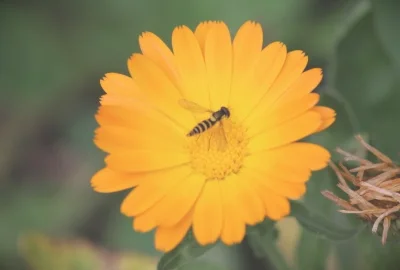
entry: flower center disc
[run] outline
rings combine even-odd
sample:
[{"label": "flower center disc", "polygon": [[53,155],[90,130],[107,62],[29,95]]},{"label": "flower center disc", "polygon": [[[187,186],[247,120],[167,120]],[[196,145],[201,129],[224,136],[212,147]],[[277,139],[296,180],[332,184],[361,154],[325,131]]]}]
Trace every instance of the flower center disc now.
[{"label": "flower center disc", "polygon": [[237,173],[240,169],[243,163],[243,160],[246,154],[246,147],[248,143],[244,128],[228,119],[224,119],[221,128],[221,123],[217,123],[215,126],[204,132],[198,135],[191,137],[189,141],[189,150],[191,157],[192,166],[194,170],[205,175],[208,180],[223,179],[231,173]]}]

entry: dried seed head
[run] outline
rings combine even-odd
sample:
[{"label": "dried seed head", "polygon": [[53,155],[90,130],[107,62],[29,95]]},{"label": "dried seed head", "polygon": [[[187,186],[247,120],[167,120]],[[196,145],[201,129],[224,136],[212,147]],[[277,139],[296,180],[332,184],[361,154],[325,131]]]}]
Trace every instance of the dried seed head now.
[{"label": "dried seed head", "polygon": [[[377,158],[376,162],[371,161],[345,151],[341,149],[336,149],[343,157],[343,161],[339,162],[338,166],[331,162],[330,166],[335,172],[338,178],[339,182],[337,186],[349,196],[348,200],[341,199],[328,190],[322,191],[323,195],[334,202],[343,209],[339,212],[350,214],[355,214],[367,221],[372,225],[372,232],[377,233],[382,236],[382,244],[385,244],[389,234],[395,236],[400,236],[400,167],[394,163],[391,159],[367,143],[359,135],[355,137],[360,143],[364,149],[371,153]],[[350,168],[350,162],[357,165]]]}]

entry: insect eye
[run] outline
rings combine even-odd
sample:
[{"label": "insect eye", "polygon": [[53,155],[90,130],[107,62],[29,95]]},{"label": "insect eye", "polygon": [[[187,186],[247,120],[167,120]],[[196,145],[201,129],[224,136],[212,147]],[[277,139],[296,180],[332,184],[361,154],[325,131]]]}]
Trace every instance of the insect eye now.
[{"label": "insect eye", "polygon": [[230,115],[230,111],[226,108],[224,106],[223,110],[226,116],[229,117]]}]

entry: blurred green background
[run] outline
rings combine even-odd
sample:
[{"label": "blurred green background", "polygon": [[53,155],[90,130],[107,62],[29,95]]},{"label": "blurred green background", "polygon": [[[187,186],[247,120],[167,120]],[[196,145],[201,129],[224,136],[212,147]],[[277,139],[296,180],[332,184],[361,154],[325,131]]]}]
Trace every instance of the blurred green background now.
[{"label": "blurred green background", "polygon": [[[333,150],[337,146],[353,149],[357,147],[352,136],[360,131],[377,147],[393,158],[398,159],[400,150],[400,82],[399,78],[400,54],[400,1],[394,0],[173,0],[130,0],[12,1],[2,0],[0,6],[0,269],[18,270],[23,269],[45,270],[49,269],[155,269],[160,254],[154,250],[152,234],[136,234],[131,228],[131,219],[123,217],[119,212],[119,205],[126,193],[96,194],[91,190],[89,181],[94,172],[102,167],[103,154],[91,143],[96,125],[94,117],[102,91],[98,82],[106,72],[127,73],[126,62],[131,53],[138,51],[138,37],[142,31],[152,31],[168,42],[174,26],[185,24],[193,28],[202,20],[224,20],[234,33],[245,20],[256,20],[262,24],[266,43],[277,40],[284,42],[290,50],[302,49],[310,56],[310,67],[321,66],[325,71],[324,81],[318,89],[322,94],[322,103],[333,107],[338,113],[337,123],[329,130],[310,139]],[[400,269],[399,246],[393,241],[382,247],[377,237],[372,236],[368,230],[343,243],[332,243],[301,229],[291,217],[279,223],[278,248],[287,262],[287,266],[274,263],[275,255],[267,252],[272,244],[266,241],[266,255],[254,256],[247,240],[235,247],[218,246],[184,269],[285,269],[290,266],[294,269]],[[329,170],[314,174],[304,201],[312,209],[345,226],[352,226],[353,220],[337,214],[336,207],[320,195],[321,188],[333,189],[337,180]]]}]

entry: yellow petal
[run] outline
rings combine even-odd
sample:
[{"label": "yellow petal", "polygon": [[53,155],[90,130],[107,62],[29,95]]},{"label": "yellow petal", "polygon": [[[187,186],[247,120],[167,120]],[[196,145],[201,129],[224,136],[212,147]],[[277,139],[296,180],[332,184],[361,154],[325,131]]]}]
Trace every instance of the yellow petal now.
[{"label": "yellow petal", "polygon": [[102,96],[100,101],[101,105],[116,106],[129,106],[132,104],[139,104],[148,102],[145,96],[143,96],[138,86],[131,77],[116,73],[107,73],[104,78],[100,82],[101,86],[106,93],[106,94]]},{"label": "yellow petal", "polygon": [[[123,126],[127,124],[126,121],[123,121],[121,116],[124,115],[117,112],[121,110],[121,107],[117,106],[113,106],[104,105],[100,106],[95,116],[96,122],[100,125],[116,126],[120,125]],[[125,108],[124,111],[126,111]]]},{"label": "yellow petal", "polygon": [[200,174],[192,174],[173,188],[158,202],[148,211],[151,211],[155,219],[158,226],[167,227],[171,227],[175,225],[180,222],[184,216],[188,213],[193,206],[197,200],[201,192],[205,182],[205,177]]},{"label": "yellow petal", "polygon": [[182,26],[174,29],[172,36],[172,45],[178,69],[182,82],[182,88],[184,97],[189,100],[195,102],[204,107],[209,108],[209,94],[207,80],[206,68],[200,46],[193,32],[187,26]]},{"label": "yellow petal", "polygon": [[[306,166],[299,165],[294,163],[294,158],[298,159],[298,157],[289,156],[287,161],[281,158],[276,160],[272,159],[276,156],[271,154],[271,155],[266,154],[264,155],[252,155],[247,158],[244,163],[246,167],[250,170],[258,172],[264,176],[262,177],[256,177],[264,180],[273,179],[280,179],[283,181],[295,183],[303,183],[309,180],[311,174],[311,170]],[[253,174],[251,177],[255,178]]]},{"label": "yellow petal", "polygon": [[[182,134],[178,135],[178,134],[167,129],[157,129],[152,131],[151,128],[141,130],[117,126],[100,126],[95,133],[96,135],[94,141],[97,146],[104,151],[110,153],[129,150],[131,149],[135,150],[154,150],[178,152],[184,152],[184,144],[185,140]],[[162,140],[159,134],[162,132]]]},{"label": "yellow petal", "polygon": [[306,184],[302,183],[287,181],[280,176],[279,177],[273,176],[268,175],[261,172],[254,172],[258,175],[261,184],[267,188],[268,190],[272,190],[275,194],[291,199],[299,199],[305,194],[306,190]]},{"label": "yellow petal", "polygon": [[[250,114],[254,114],[253,117],[262,117],[262,114],[265,107],[272,106],[285,91],[298,79],[304,70],[306,66],[308,61],[308,57],[304,55],[303,51],[293,51],[288,53],[282,68],[276,78],[272,80],[268,78],[267,82],[261,82],[259,92],[262,93],[253,106],[251,106]],[[263,78],[261,73],[259,77]]]},{"label": "yellow petal", "polygon": [[318,86],[321,81],[323,76],[321,68],[314,68],[308,70],[301,74],[299,78],[286,90],[278,100],[277,104],[290,102],[310,93]]},{"label": "yellow petal", "polygon": [[105,160],[106,164],[112,169],[119,171],[132,172],[144,172],[160,170],[166,169],[185,164],[189,164],[190,158],[187,153],[169,151],[151,150],[143,150],[131,149],[133,150],[118,151],[109,155]]},{"label": "yellow petal", "polygon": [[319,113],[321,115],[322,121],[322,122],[317,131],[318,132],[325,130],[327,128],[334,123],[336,116],[336,112],[332,109],[328,107],[321,106],[317,106],[312,109],[312,110]]},{"label": "yellow petal", "polygon": [[204,56],[205,49],[206,39],[209,32],[216,24],[216,22],[210,21],[206,21],[208,22],[203,22],[198,25],[195,30],[195,36],[197,39],[203,54]]},{"label": "yellow petal", "polygon": [[262,200],[261,199],[258,194],[257,187],[254,182],[250,181],[244,177],[240,176],[229,176],[232,177],[237,177],[236,184],[237,182],[239,192],[238,197],[238,206],[241,210],[243,218],[246,224],[253,225],[262,221],[265,216],[265,212]]},{"label": "yellow petal", "polygon": [[103,168],[94,175],[91,180],[91,184],[93,189],[98,192],[102,192],[106,193],[119,191],[134,187],[140,183],[141,179],[140,175],[136,174],[132,174],[114,171],[108,168]]},{"label": "yellow petal", "polygon": [[267,107],[265,107],[265,111],[262,113],[262,117],[254,117],[250,116],[245,122],[245,124],[248,128],[248,136],[253,136],[260,133],[275,127],[300,115],[310,109],[318,103],[319,99],[319,95],[315,93],[312,93],[305,96],[299,98],[290,102],[282,103],[272,111]]},{"label": "yellow petal", "polygon": [[159,66],[158,66],[149,58],[140,54],[134,54],[128,62],[129,72],[139,87],[142,93],[150,103],[153,103],[156,108],[170,118],[181,124],[187,129],[189,129],[193,126],[194,118],[185,109],[180,106],[178,101],[182,98],[182,96],[179,91],[168,77]]},{"label": "yellow petal", "polygon": [[236,34],[233,42],[234,66],[233,73],[235,76],[239,76],[242,74],[247,72],[247,70],[253,66],[260,56],[263,40],[263,34],[261,26],[259,23],[248,21],[241,26]]},{"label": "yellow petal", "polygon": [[265,185],[264,180],[260,176],[260,174],[255,173],[253,169],[246,166],[241,171],[241,176],[245,178],[250,182],[257,187],[257,192],[261,199],[262,199],[266,215],[270,218],[274,220],[278,220],[283,217],[289,214],[290,210],[290,206],[288,201],[285,196],[279,195],[274,190],[269,188]]},{"label": "yellow petal", "polygon": [[133,228],[135,231],[144,233],[149,232],[155,228],[157,227],[156,221],[154,217],[150,211],[146,211],[133,218]]},{"label": "yellow petal", "polygon": [[228,177],[221,181],[220,180],[221,196],[222,200],[223,222],[221,234],[221,239],[225,244],[230,245],[234,244],[239,243],[243,240],[245,233],[245,224],[241,210],[238,200],[239,194],[239,190],[237,184],[237,179],[234,177]]},{"label": "yellow petal", "polygon": [[232,63],[232,46],[230,34],[228,27],[223,23],[217,23],[209,32],[206,38],[205,49],[205,61],[207,72],[211,103],[211,109],[216,110],[220,109],[221,106],[227,106],[231,87]]},{"label": "yellow petal", "polygon": [[[269,170],[274,170],[274,168],[280,168],[274,171],[281,171],[282,176],[297,168],[299,169],[304,168],[311,170],[319,170],[326,167],[330,158],[330,153],[324,148],[315,144],[303,142],[297,142],[267,151],[259,152],[248,156],[245,161],[247,166],[254,168]],[[293,177],[287,177],[288,180]],[[297,174],[293,174],[294,177]]]},{"label": "yellow petal", "polygon": [[192,221],[193,211],[190,211],[179,223],[172,227],[158,227],[155,233],[155,246],[157,250],[164,252],[168,252],[175,248],[183,239],[187,233],[191,225]]},{"label": "yellow petal", "polygon": [[[237,112],[239,121],[241,121],[249,116],[249,115],[260,103],[262,98],[266,96],[278,76],[283,70],[286,58],[288,57],[286,47],[282,42],[273,42],[262,50],[254,69],[252,71],[251,84],[241,86],[243,94],[239,95],[237,104],[234,108],[238,107],[241,109],[235,109]],[[232,100],[234,97],[232,92]]]},{"label": "yellow petal", "polygon": [[235,36],[233,43],[233,63],[231,92],[229,102],[229,107],[235,108],[236,114],[241,115],[245,113],[243,108],[243,100],[253,92],[248,90],[256,88],[254,81],[254,70],[261,53],[263,38],[263,33],[260,24],[248,21],[241,26]]},{"label": "yellow petal", "polygon": [[276,194],[282,196],[292,199],[297,199],[304,195],[307,187],[303,184],[310,179],[311,174],[311,170],[317,170],[326,167],[330,157],[329,152],[320,146],[308,143],[294,143],[282,147],[276,148],[270,151],[259,152],[246,158],[244,166],[250,176],[245,176],[257,180],[261,186],[272,191]]},{"label": "yellow petal", "polygon": [[273,159],[290,161],[290,163],[300,166],[306,167],[312,170],[319,170],[324,168],[327,166],[331,156],[329,152],[324,148],[316,144],[309,143],[303,142],[297,142],[278,149],[275,149],[269,153]]},{"label": "yellow petal", "polygon": [[163,198],[167,194],[180,183],[186,179],[191,173],[191,168],[188,166],[182,166],[171,169],[143,174],[143,178],[140,185],[130,192],[121,205],[121,212],[128,216],[135,216],[142,213],[150,208]]},{"label": "yellow petal", "polygon": [[208,181],[205,185],[201,194],[197,202],[194,210],[193,221],[193,231],[196,238],[198,242],[202,245],[210,244],[216,242],[221,233],[223,220],[222,215],[221,190],[220,191],[219,181]]},{"label": "yellow petal", "polygon": [[162,69],[164,73],[168,76],[169,80],[179,89],[180,85],[180,81],[179,76],[177,70],[177,66],[172,51],[168,47],[159,37],[154,34],[150,32],[145,32],[140,36],[139,41],[140,48],[143,54],[150,59]]},{"label": "yellow petal", "polygon": [[292,51],[288,53],[281,71],[278,76],[266,93],[266,99],[268,100],[268,104],[272,104],[290,87],[296,82],[303,72],[308,62],[308,57],[302,51],[296,50],[297,51]]},{"label": "yellow petal", "polygon": [[249,175],[249,179],[254,179],[251,181],[256,181],[258,185],[265,189],[273,191],[275,194],[291,199],[297,199],[304,195],[306,191],[306,187],[304,182],[286,180],[284,177],[286,175],[281,175],[278,167],[275,171],[271,170],[266,170],[263,168],[250,168],[249,166],[243,174]]},{"label": "yellow petal", "polygon": [[143,94],[136,82],[134,82],[132,78],[119,74],[107,74],[105,78],[101,82],[102,87],[108,93],[101,98],[101,105],[97,114],[96,118],[101,125],[100,120],[106,118],[107,120],[102,124],[117,125],[111,121],[118,120],[131,125],[136,124],[141,129],[149,124],[162,123],[175,130],[182,133],[186,132],[188,128],[179,124],[176,120],[170,118],[166,115],[156,110],[149,99],[145,96]]},{"label": "yellow petal", "polygon": [[111,126],[131,128],[136,130],[140,130],[146,133],[160,134],[169,133],[174,133],[178,136],[184,136],[188,130],[176,124],[161,113],[150,108],[144,104],[129,104],[132,106],[117,106],[101,105],[95,117],[97,121],[101,126]]},{"label": "yellow petal", "polygon": [[290,143],[301,139],[315,132],[321,123],[321,117],[317,112],[309,111],[299,116],[273,128],[250,139],[248,147],[250,152],[253,153],[264,150],[266,150],[285,145]]},{"label": "yellow petal", "polygon": [[289,215],[290,211],[290,205],[288,199],[282,196],[276,194],[267,190],[264,190],[265,194],[263,198],[264,200],[264,207],[265,205],[267,215],[270,219],[275,220],[279,220],[288,215]]},{"label": "yellow petal", "polygon": [[132,97],[136,97],[136,99],[139,92],[139,91],[138,87],[132,79],[131,77],[122,74],[114,73],[108,73],[100,80],[100,84],[102,88],[107,94],[114,95],[118,95],[126,97],[130,96]]}]

